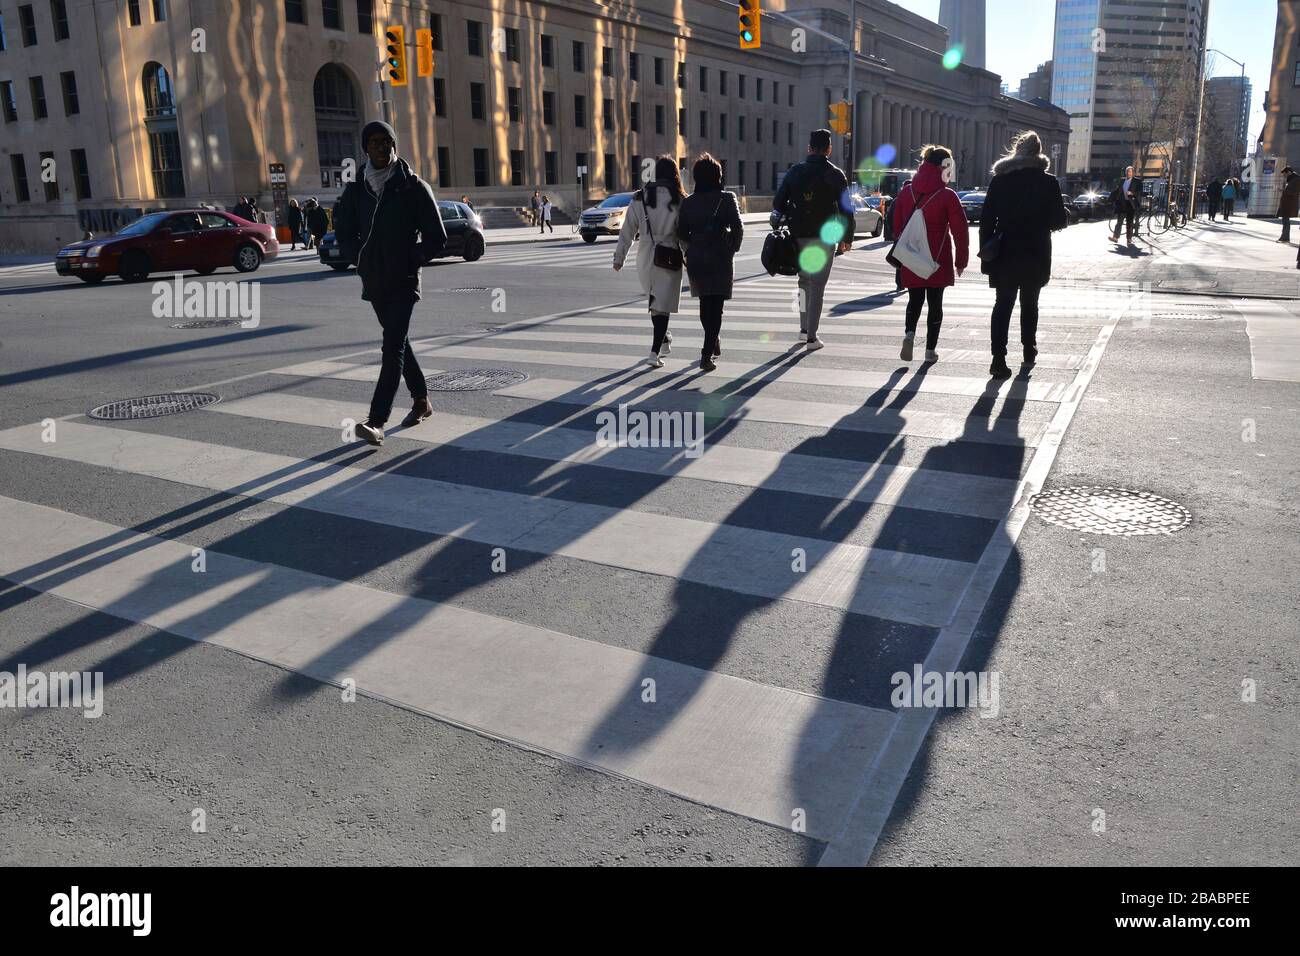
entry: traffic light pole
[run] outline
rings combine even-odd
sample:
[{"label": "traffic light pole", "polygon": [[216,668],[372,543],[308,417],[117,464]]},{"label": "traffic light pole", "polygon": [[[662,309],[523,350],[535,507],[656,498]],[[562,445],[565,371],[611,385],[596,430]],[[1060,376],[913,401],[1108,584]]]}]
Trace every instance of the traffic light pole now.
[{"label": "traffic light pole", "polygon": [[855,150],[856,120],[856,99],[855,78],[856,56],[856,8],[857,0],[850,0],[848,43],[848,97],[849,101],[848,116],[848,132],[845,139],[846,145],[846,163],[849,182],[854,181],[856,162]]},{"label": "traffic light pole", "polygon": [[391,123],[390,112],[390,106],[387,94],[387,86],[384,79],[385,70],[387,66],[387,61],[385,60],[379,63],[376,68],[379,99],[377,104],[380,106],[382,119],[385,123]]}]

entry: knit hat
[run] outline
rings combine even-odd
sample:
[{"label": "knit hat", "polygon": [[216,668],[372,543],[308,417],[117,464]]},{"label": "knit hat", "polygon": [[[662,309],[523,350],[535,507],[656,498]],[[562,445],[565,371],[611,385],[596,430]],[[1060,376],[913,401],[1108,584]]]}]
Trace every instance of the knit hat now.
[{"label": "knit hat", "polygon": [[388,136],[396,146],[397,142],[397,138],[395,130],[389,123],[376,120],[366,124],[362,131],[361,138],[361,146],[364,151],[372,135],[377,132],[382,133]]}]

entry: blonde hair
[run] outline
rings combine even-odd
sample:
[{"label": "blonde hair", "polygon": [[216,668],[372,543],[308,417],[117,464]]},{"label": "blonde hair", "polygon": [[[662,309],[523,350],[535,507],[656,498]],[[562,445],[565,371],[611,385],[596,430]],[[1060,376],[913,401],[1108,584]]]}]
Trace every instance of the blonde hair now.
[{"label": "blonde hair", "polygon": [[[943,158],[952,158],[953,154],[951,148],[937,144],[926,144],[921,149],[921,159],[923,162],[932,161],[937,165],[941,165]],[[943,157],[932,160],[933,156],[941,151],[946,155]]]}]

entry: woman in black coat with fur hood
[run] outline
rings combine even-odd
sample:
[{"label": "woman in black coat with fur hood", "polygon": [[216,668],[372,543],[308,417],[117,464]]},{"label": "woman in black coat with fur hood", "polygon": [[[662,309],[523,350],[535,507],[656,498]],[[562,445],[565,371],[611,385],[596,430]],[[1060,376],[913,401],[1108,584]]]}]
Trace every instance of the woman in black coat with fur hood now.
[{"label": "woman in black coat with fur hood", "polygon": [[1017,137],[1011,152],[994,165],[980,220],[980,243],[981,271],[989,277],[989,285],[997,291],[991,322],[991,344],[993,359],[989,374],[1001,380],[1012,375],[1006,361],[1010,316],[1019,295],[1021,315],[1021,337],[1025,365],[1033,365],[1037,354],[1036,339],[1039,294],[1051,277],[1051,232],[1064,228],[1069,221],[1057,179],[1049,174],[1050,160],[1042,154],[1041,140],[1036,132],[1026,130]]}]

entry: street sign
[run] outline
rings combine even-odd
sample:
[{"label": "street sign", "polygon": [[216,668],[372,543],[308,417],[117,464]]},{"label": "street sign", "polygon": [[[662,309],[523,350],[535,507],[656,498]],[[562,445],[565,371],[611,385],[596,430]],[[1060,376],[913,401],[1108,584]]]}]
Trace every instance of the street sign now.
[{"label": "street sign", "polygon": [[288,223],[287,206],[288,197],[286,172],[284,163],[271,163],[268,167],[276,225]]},{"label": "street sign", "polygon": [[577,166],[577,175],[579,178],[583,177],[587,174],[588,170],[588,166]]},{"label": "street sign", "polygon": [[831,104],[830,109],[831,120],[829,125],[831,130],[840,136],[848,133],[850,128],[849,111],[849,103],[845,101],[840,101]]},{"label": "street sign", "polygon": [[416,49],[417,77],[429,77],[433,75],[434,69],[434,55],[431,29],[416,29]]}]

